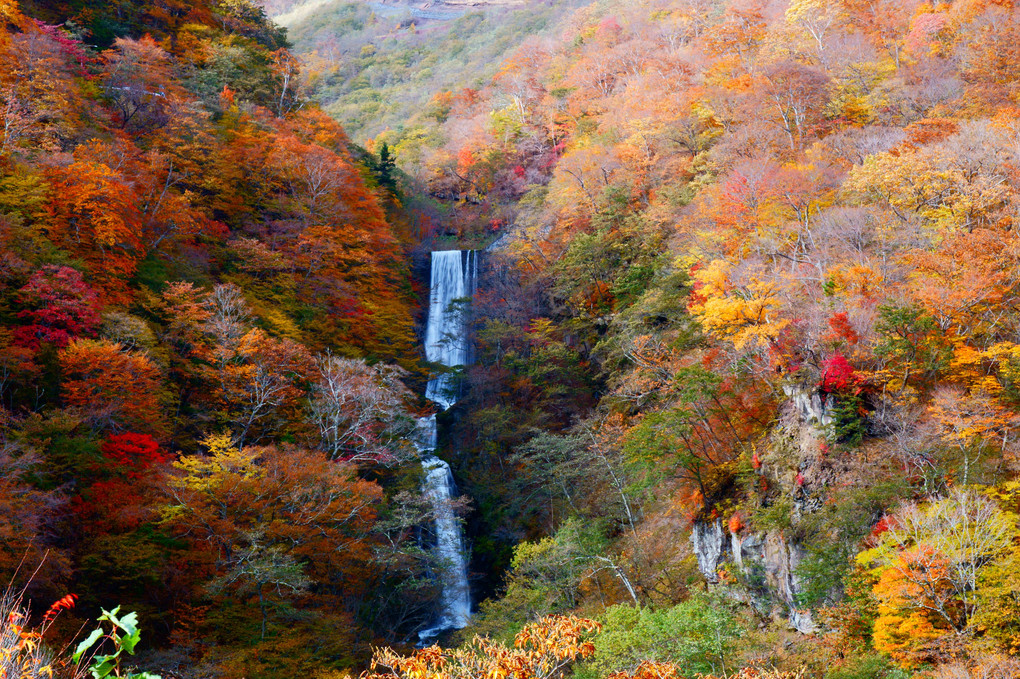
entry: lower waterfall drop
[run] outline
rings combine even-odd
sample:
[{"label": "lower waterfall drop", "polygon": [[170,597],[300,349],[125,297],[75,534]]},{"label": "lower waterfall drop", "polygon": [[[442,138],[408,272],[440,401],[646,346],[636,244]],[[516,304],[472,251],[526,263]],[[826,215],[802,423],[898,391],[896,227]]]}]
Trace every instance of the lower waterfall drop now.
[{"label": "lower waterfall drop", "polygon": [[[422,465],[425,472],[424,492],[435,508],[436,552],[441,563],[442,575],[441,613],[439,618],[433,626],[419,632],[419,640],[423,642],[436,637],[445,630],[464,628],[468,623],[471,611],[470,591],[467,574],[467,560],[461,536],[461,527],[450,504],[458,492],[448,463],[429,453],[435,450],[436,420],[434,415],[418,421],[421,435]],[[426,447],[425,441],[431,441],[431,448]]]}]

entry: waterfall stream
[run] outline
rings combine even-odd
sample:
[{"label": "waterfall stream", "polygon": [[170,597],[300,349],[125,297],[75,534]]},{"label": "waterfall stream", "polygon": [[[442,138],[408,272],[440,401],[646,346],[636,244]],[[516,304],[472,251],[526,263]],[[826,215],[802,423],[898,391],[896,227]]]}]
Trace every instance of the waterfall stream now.
[{"label": "waterfall stream", "polygon": [[[426,357],[428,361],[450,367],[468,365],[470,356],[469,345],[466,335],[465,305],[474,293],[476,270],[476,253],[472,251],[454,251],[432,252],[430,306],[425,337]],[[445,411],[458,400],[457,383],[451,374],[442,374],[429,381],[426,391],[426,398],[436,403]]]},{"label": "waterfall stream", "polygon": [[[435,511],[436,553],[442,565],[441,579],[442,583],[441,609],[434,625],[418,634],[422,642],[433,639],[445,630],[464,628],[468,623],[471,607],[470,590],[467,575],[467,559],[463,543],[462,528],[450,504],[457,491],[449,465],[434,455],[437,444],[437,428],[436,415],[419,419],[417,445],[422,454],[422,464],[425,472],[424,493],[432,503]],[[477,255],[474,251],[433,251],[431,265],[430,304],[425,336],[425,350],[428,361],[450,367],[468,365],[470,358],[464,306],[474,293],[477,270]],[[455,403],[459,395],[459,384],[452,375],[444,373],[429,380],[425,396],[445,410]]]}]

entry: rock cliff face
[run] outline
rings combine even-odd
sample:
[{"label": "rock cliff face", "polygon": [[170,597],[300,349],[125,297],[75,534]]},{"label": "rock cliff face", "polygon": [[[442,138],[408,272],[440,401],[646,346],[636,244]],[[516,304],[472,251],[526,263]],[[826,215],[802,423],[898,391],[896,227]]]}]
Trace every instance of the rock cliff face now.
[{"label": "rock cliff face", "polygon": [[795,412],[802,424],[826,427],[832,423],[831,410],[832,405],[830,396],[823,397],[816,391],[800,387],[786,386],[783,391],[790,399]]},{"label": "rock cliff face", "polygon": [[714,522],[698,522],[692,529],[691,540],[701,573],[711,585],[718,585],[720,567],[724,564],[732,564],[732,570],[741,580],[741,595],[762,614],[787,620],[791,628],[805,634],[813,634],[817,629],[809,610],[801,608],[797,602],[802,585],[795,571],[804,556],[803,549],[795,543],[789,542],[779,532],[771,531],[742,536],[737,533],[729,533],[717,518]]},{"label": "rock cliff face", "polygon": [[726,537],[720,520],[716,519],[713,523],[696,522],[692,529],[691,540],[698,563],[699,570],[710,584],[715,584],[719,582],[718,573],[719,567],[725,555],[726,547]]},{"label": "rock cliff face", "polygon": [[[806,555],[803,547],[777,530],[730,532],[719,518],[708,522],[696,522],[690,538],[700,571],[711,586],[719,585],[719,569],[726,564],[740,583],[734,590],[761,614],[787,620],[790,627],[806,635],[818,631],[810,612],[797,603],[803,587],[795,571]],[[823,431],[832,422],[830,401],[809,388],[793,386],[785,388],[790,400],[786,415],[777,427],[762,458],[760,473],[791,499],[791,523],[796,525],[804,514],[815,510],[820,505],[815,492],[827,486],[836,471],[819,453]]]}]

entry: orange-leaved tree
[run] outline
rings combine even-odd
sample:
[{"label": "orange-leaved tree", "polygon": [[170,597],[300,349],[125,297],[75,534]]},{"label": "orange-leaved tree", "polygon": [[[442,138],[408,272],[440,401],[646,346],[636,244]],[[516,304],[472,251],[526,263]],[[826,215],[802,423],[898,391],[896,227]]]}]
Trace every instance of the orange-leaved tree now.
[{"label": "orange-leaved tree", "polygon": [[512,648],[483,637],[475,637],[469,644],[457,649],[447,650],[434,646],[420,650],[410,656],[404,657],[390,649],[377,649],[372,662],[372,671],[364,679],[418,679],[425,676],[434,679],[473,679],[480,677],[495,679],[558,679],[568,676],[573,665],[579,660],[589,658],[595,653],[595,646],[589,638],[601,628],[600,623],[578,617],[555,615],[543,618],[524,627],[516,636]]},{"label": "orange-leaved tree", "polygon": [[93,278],[100,283],[109,298],[120,301],[127,297],[127,279],[134,274],[138,263],[144,256],[141,221],[137,197],[131,185],[120,172],[103,163],[85,159],[77,159],[68,166],[50,170],[50,179],[53,189],[50,209],[52,221],[47,234],[52,241],[86,262]]},{"label": "orange-leaved tree", "polygon": [[906,663],[926,659],[930,642],[948,635],[962,636],[973,630],[975,617],[981,612],[983,597],[979,587],[985,569],[1009,552],[1018,535],[1016,517],[1002,510],[991,500],[974,491],[958,489],[925,505],[908,504],[889,520],[890,529],[882,534],[878,546],[857,555],[858,562],[871,568],[876,581],[872,591],[879,604],[879,615],[874,624],[874,643],[876,649]]},{"label": "orange-leaved tree", "polygon": [[184,456],[173,464],[174,471],[166,483],[167,502],[162,509],[163,522],[173,534],[191,541],[196,550],[211,550],[217,571],[208,584],[211,592],[232,594],[257,603],[262,616],[261,629],[264,638],[274,599],[293,597],[315,584],[318,593],[349,597],[361,594],[371,578],[367,567],[372,555],[370,534],[383,493],[375,483],[356,478],[353,466],[329,460],[325,454],[296,448],[238,448],[227,434],[207,436],[202,442],[210,454]]},{"label": "orange-leaved tree", "polygon": [[165,422],[161,404],[162,389],[160,371],[145,354],[126,351],[122,345],[104,340],[77,339],[60,351],[58,356],[63,377],[62,396],[66,406],[78,410],[94,430],[163,433]]}]

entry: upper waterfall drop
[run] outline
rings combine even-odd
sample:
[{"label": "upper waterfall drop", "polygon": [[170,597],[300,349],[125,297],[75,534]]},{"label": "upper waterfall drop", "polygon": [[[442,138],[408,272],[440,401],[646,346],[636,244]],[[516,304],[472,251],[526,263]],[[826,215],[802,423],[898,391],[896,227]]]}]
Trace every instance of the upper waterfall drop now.
[{"label": "upper waterfall drop", "polygon": [[[450,367],[465,366],[470,362],[470,347],[467,336],[466,304],[474,294],[477,271],[477,252],[452,250],[432,252],[431,268],[430,305],[425,338],[425,353],[428,361]],[[425,398],[436,403],[445,411],[458,400],[458,384],[451,374],[442,374],[428,381]]]}]

